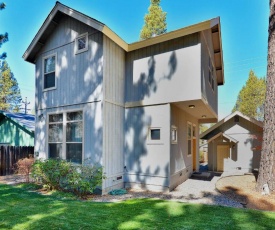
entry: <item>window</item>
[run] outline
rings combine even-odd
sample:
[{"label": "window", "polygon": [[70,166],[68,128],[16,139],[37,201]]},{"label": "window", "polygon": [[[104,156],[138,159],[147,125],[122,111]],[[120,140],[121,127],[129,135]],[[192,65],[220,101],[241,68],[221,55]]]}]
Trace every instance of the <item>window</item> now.
[{"label": "window", "polygon": [[156,129],[152,128],[150,130],[150,139],[153,140],[160,140],[160,129]]},{"label": "window", "polygon": [[48,154],[49,158],[61,158],[76,163],[82,163],[82,148],[83,126],[83,122],[82,111],[78,111],[76,112],[72,112],[56,114],[49,115],[48,138]]},{"label": "window", "polygon": [[208,67],[209,71],[209,75],[208,77],[209,83],[213,91],[214,91],[215,87],[214,74],[214,70],[211,59],[209,56],[209,67],[208,65],[209,69]]},{"label": "window", "polygon": [[75,40],[75,54],[77,54],[88,50],[88,33],[84,33],[86,34],[82,34],[78,36]]},{"label": "window", "polygon": [[188,148],[187,155],[191,155],[192,153],[192,124],[188,122],[187,127],[187,140]]},{"label": "window", "polygon": [[44,90],[46,89],[50,89],[55,88],[55,79],[56,61],[56,54],[49,56],[43,58],[44,82]]},{"label": "window", "polygon": [[171,143],[173,144],[177,144],[177,127],[173,126],[171,128]]}]

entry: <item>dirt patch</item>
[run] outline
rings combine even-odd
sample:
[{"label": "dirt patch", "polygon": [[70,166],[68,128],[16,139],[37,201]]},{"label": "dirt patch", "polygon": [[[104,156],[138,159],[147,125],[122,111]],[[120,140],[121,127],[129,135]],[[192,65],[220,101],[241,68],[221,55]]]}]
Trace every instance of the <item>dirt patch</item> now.
[{"label": "dirt patch", "polygon": [[240,176],[232,176],[224,177],[217,181],[216,187],[219,191],[227,196],[232,199],[243,204],[246,208],[262,210],[271,211],[275,211],[275,194],[274,192],[269,195],[263,195],[256,191],[255,187],[256,183],[255,176],[253,175],[244,175]]}]

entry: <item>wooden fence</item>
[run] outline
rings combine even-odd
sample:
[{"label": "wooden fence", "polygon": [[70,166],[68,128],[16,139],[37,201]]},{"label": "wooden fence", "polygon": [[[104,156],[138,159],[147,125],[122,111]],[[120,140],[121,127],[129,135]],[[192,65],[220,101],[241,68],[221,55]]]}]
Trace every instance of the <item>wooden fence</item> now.
[{"label": "wooden fence", "polygon": [[34,157],[34,147],[16,146],[0,146],[0,176],[10,175],[14,173],[15,169],[15,165],[18,161],[20,159],[27,157]]}]

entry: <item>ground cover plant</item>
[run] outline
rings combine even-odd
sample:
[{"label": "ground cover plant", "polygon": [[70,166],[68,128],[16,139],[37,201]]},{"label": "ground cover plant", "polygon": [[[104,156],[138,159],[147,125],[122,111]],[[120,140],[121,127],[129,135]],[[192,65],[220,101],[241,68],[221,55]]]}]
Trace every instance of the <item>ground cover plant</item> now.
[{"label": "ground cover plant", "polygon": [[0,229],[103,229],[204,229],[247,229],[251,230],[256,229],[273,229],[275,225],[275,213],[244,209],[240,209],[217,206],[191,204],[153,199],[134,199],[116,203],[106,203],[69,199],[65,199],[60,196],[42,195],[35,192],[26,190],[26,187],[21,185],[15,186],[0,184]]}]

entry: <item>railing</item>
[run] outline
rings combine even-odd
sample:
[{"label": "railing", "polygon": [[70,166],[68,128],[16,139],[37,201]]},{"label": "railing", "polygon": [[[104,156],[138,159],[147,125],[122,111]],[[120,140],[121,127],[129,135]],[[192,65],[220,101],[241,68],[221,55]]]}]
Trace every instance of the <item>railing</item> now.
[{"label": "railing", "polygon": [[10,175],[14,173],[15,171],[15,165],[20,159],[28,157],[34,157],[34,147],[18,146],[0,146],[0,176]]}]

